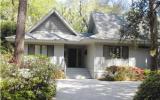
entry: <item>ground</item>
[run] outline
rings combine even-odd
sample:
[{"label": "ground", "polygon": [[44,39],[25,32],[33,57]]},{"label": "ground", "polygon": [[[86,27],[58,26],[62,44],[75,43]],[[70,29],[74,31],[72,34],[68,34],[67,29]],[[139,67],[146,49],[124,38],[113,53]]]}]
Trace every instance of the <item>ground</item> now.
[{"label": "ground", "polygon": [[132,100],[135,93],[137,89],[137,88],[141,82],[127,81],[117,81],[113,82],[107,81],[99,81],[95,79],[86,79],[82,80],[74,79],[69,79],[65,80],[57,80],[57,89],[56,100]]}]

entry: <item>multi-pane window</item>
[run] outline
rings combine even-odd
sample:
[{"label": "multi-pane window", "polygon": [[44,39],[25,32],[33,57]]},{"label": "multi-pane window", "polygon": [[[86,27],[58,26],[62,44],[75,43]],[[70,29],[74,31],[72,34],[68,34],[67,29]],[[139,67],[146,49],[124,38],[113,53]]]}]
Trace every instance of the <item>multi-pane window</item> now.
[{"label": "multi-pane window", "polygon": [[52,45],[47,45],[47,56],[50,56],[48,57],[53,56],[54,56],[54,46]]},{"label": "multi-pane window", "polygon": [[31,55],[35,54],[35,45],[33,44],[28,44],[28,54]]},{"label": "multi-pane window", "polygon": [[109,47],[109,54],[111,58],[120,58],[121,56],[121,48],[118,46],[112,46],[114,47]]},{"label": "multi-pane window", "polygon": [[104,57],[109,59],[110,58],[120,58],[127,59],[129,55],[129,50],[127,46],[104,46],[103,49],[103,55]]}]

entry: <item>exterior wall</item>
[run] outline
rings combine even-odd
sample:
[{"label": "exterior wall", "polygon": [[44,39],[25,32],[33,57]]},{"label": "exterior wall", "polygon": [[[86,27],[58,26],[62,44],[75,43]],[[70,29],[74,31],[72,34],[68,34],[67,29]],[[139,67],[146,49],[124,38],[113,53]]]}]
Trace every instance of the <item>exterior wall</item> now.
[{"label": "exterior wall", "polygon": [[[64,69],[66,65],[65,63],[64,56],[64,45],[54,45],[54,51],[53,49],[54,53],[54,55],[52,58],[50,55],[51,63],[52,63],[57,65],[63,68]],[[42,53],[43,55],[47,55],[47,45],[42,45]],[[35,45],[35,54],[40,54],[40,45]],[[28,44],[25,44],[25,48],[24,53],[26,56],[28,53]]]},{"label": "exterior wall", "polygon": [[149,49],[139,48],[135,48],[131,47],[129,50],[129,65],[131,66],[135,66],[144,68],[148,68],[150,64]]},{"label": "exterior wall", "polygon": [[64,56],[64,45],[54,45],[54,55],[55,56],[51,57],[51,62],[52,62],[57,65],[61,67],[63,69],[67,68],[66,67]]},{"label": "exterior wall", "polygon": [[94,60],[94,70],[95,68],[94,73],[94,78],[98,78],[101,77],[104,72],[105,64],[105,58],[103,56],[103,45],[99,44],[96,44],[95,47]]},{"label": "exterior wall", "polygon": [[94,78],[94,55],[95,51],[95,47],[92,43],[92,45],[88,45],[87,50],[87,63],[86,64],[88,69],[90,73],[92,78]]},{"label": "exterior wall", "polygon": [[[135,49],[132,47],[129,48],[129,58],[125,60],[123,59],[108,59],[103,56],[103,44],[92,44],[87,46],[87,51],[86,64],[86,68],[87,66],[92,78],[98,78],[102,76],[104,72],[105,68],[105,67],[115,65],[122,65],[135,66],[140,67],[147,68],[148,65],[148,68],[150,63],[149,56],[149,50],[147,49],[141,48],[137,48]],[[64,56],[64,45],[62,44],[60,45],[56,44],[58,45],[54,45],[54,56],[52,57],[50,57],[52,62],[57,65],[58,65],[63,69],[64,69],[65,71],[66,67]],[[47,47],[46,45],[42,45],[42,54],[47,55]],[[40,45],[35,45],[35,54],[40,54]],[[25,44],[25,54],[28,54],[28,46],[29,45]]]},{"label": "exterior wall", "polygon": [[93,54],[94,54],[94,77],[96,78],[100,78],[104,73],[105,68],[113,65],[121,66],[125,65],[123,66],[135,66],[139,67],[146,68],[149,66],[150,62],[149,55],[149,51],[148,49],[140,48],[134,49],[131,47],[129,47],[129,58],[127,59],[108,59],[104,57],[103,56],[103,45],[99,44],[96,44],[95,46],[95,50]]}]

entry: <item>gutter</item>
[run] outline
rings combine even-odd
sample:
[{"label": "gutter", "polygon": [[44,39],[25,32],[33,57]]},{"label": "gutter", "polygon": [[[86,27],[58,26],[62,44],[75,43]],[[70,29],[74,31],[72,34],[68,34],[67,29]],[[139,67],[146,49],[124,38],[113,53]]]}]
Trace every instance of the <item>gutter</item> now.
[{"label": "gutter", "polygon": [[[97,44],[99,43],[104,44],[108,43],[109,44],[124,44],[128,45],[129,44],[133,44],[134,42],[134,40],[125,40],[121,41],[117,39],[102,39],[88,38],[84,38],[86,39],[76,40],[78,41],[70,40],[45,40],[47,39],[43,40],[41,39],[42,40],[38,39],[25,39],[25,43],[29,43],[34,44],[32,43],[41,44],[51,44],[55,43],[62,44],[86,44],[97,43]],[[137,40],[136,43],[142,45],[148,45],[149,47],[150,43],[148,40]],[[8,38],[7,36],[6,40],[10,42],[14,42],[16,40],[13,38]],[[160,46],[160,41],[159,44]]]}]

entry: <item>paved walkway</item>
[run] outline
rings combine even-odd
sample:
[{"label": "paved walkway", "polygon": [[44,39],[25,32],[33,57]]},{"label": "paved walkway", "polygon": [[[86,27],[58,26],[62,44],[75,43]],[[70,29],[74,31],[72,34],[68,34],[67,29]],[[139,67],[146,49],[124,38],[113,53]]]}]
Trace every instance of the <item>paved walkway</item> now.
[{"label": "paved walkway", "polygon": [[57,91],[56,100],[132,100],[133,96],[135,93],[137,89],[137,86],[141,83],[139,82],[118,82],[100,81],[93,79],[75,80],[77,79],[69,79],[65,80],[57,80]]}]

